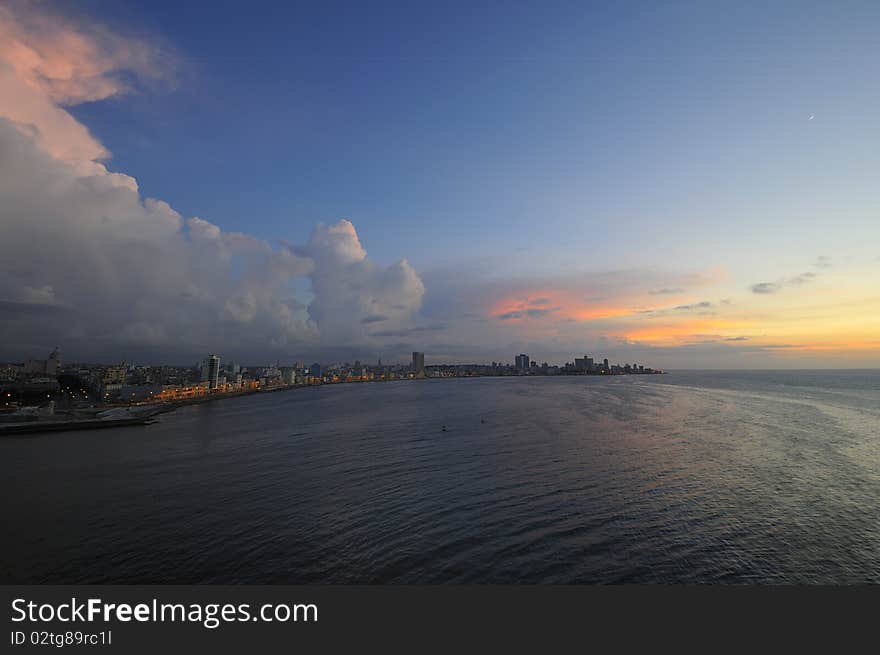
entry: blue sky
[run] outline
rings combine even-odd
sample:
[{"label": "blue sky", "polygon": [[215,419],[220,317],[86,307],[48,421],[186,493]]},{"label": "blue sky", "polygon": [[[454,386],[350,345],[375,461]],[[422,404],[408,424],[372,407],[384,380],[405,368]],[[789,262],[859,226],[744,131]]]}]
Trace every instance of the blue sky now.
[{"label": "blue sky", "polygon": [[[834,297],[851,297],[850,325],[878,307],[866,281],[877,271],[878,203],[880,60],[876,35],[880,5],[868,2],[475,3],[189,2],[88,0],[40,5],[74,21],[80,31],[101,42],[92,25],[149,46],[153,57],[171,60],[173,72],[146,80],[130,59],[106,75],[131,75],[138,92],[122,89],[62,104],[113,155],[106,168],[136,178],[141,196],[162,199],[183,216],[205,219],[226,233],[242,232],[273,244],[310,242],[317,222],[331,225],[347,217],[375,267],[392,266],[404,257],[426,286],[410,329],[447,321],[436,346],[452,357],[454,341],[474,341],[474,351],[501,337],[505,347],[545,348],[549,358],[570,347],[630,349],[701,363],[692,346],[742,336],[771,347],[825,348],[876,359],[875,347],[856,329],[845,343],[831,339],[839,324],[800,334],[787,320],[840,311],[828,304]],[[639,313],[668,311],[652,292],[663,285],[682,290],[669,302],[732,307],[710,325],[650,330],[635,327]],[[536,299],[543,288],[561,303],[556,321],[500,325],[497,318]],[[454,325],[450,316],[471,314],[488,308],[486,329]],[[315,280],[291,281],[306,307]],[[752,290],[766,281],[787,292],[768,299]],[[724,356],[754,364],[753,355],[724,348]],[[583,306],[602,297],[602,311]],[[800,289],[795,280],[818,281]]]},{"label": "blue sky", "polygon": [[[864,124],[877,104],[877,53],[871,29],[877,6],[847,2],[846,9],[826,3],[623,3],[612,6],[586,3],[375,3],[129,3],[122,13],[113,2],[86,3],[92,13],[159,35],[180,52],[186,66],[177,90],[78,106],[72,111],[114,152],[111,168],[135,173],[145,194],[168,199],[181,212],[205,217],[223,227],[269,238],[305,239],[314,222],[350,217],[375,256],[390,261],[403,254],[426,267],[460,256],[524,248],[541,251],[596,246],[629,264],[645,240],[674,248],[683,236],[711,248],[720,226],[732,221],[749,228],[773,211],[773,222],[799,222],[802,208],[822,202],[821,186],[869,184],[867,163],[876,162]],[[787,214],[779,216],[779,196],[784,196]],[[705,244],[700,227],[708,224],[711,231]]]}]

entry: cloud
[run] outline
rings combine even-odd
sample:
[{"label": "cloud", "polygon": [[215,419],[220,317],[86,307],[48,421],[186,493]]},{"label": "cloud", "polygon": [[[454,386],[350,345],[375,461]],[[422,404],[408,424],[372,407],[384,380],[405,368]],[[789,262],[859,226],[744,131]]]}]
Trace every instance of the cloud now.
[{"label": "cloud", "polygon": [[792,277],[781,279],[775,282],[764,282],[751,285],[750,290],[756,294],[770,294],[779,292],[786,286],[800,286],[812,282],[818,275],[812,272],[805,272]]},{"label": "cloud", "polygon": [[[422,312],[429,316],[446,317],[465,313],[483,315],[496,328],[506,325],[527,329],[543,324],[547,329],[564,322],[573,322],[581,326],[590,321],[633,315],[639,312],[655,309],[658,298],[646,290],[659,283],[666,289],[707,286],[724,275],[720,271],[685,272],[651,269],[637,269],[609,271],[572,272],[566,275],[523,277],[498,275],[481,265],[476,271],[460,267],[454,270],[427,271],[423,276],[427,290]],[[553,321],[542,320],[552,315]]]},{"label": "cloud", "polygon": [[750,286],[751,291],[756,294],[769,294],[778,292],[782,287],[779,283],[764,282],[754,284]]},{"label": "cloud", "polygon": [[[653,318],[667,318],[671,316],[689,314],[693,313],[704,316],[713,315],[716,313],[715,306],[711,301],[706,300],[697,302],[678,305],[671,307],[657,307],[646,309],[633,310],[632,314]],[[730,303],[723,300],[718,304],[725,305]]]},{"label": "cloud", "polygon": [[542,318],[560,310],[560,307],[554,308],[530,308],[505,312],[495,317],[501,320],[514,320],[526,318]]},{"label": "cloud", "polygon": [[[94,345],[103,355],[130,347],[157,347],[164,343],[187,352],[240,348],[253,353],[296,347],[307,349],[371,344],[368,326],[380,322],[391,330],[412,327],[425,289],[419,276],[405,260],[384,268],[369,260],[352,223],[344,220],[330,226],[318,225],[310,242],[301,248],[277,247],[248,235],[227,232],[199,217],[186,219],[162,201],[141,197],[136,190],[109,183],[104,175],[81,177],[68,163],[53,158],[5,119],[0,119],[0,219],[4,233],[0,243],[0,299],[17,308],[52,304],[76,308],[76,315],[52,328],[44,338],[50,343],[78,343],[82,350]],[[9,348],[29,342],[36,326],[19,310],[21,321],[3,323],[2,341]],[[310,283],[312,297],[309,303],[296,297],[292,285],[297,278]]]},{"label": "cloud", "polygon": [[[64,106],[137,91],[141,80],[156,81],[172,75],[168,57],[154,44],[38,10],[28,2],[0,6],[0,199],[0,303],[6,310],[0,322],[0,347],[7,356],[23,357],[22,350],[61,344],[85,356],[118,358],[126,353],[178,353],[187,357],[210,350],[237,351],[244,355],[363,347],[375,342],[367,327],[380,321],[392,331],[413,328],[424,291],[420,277],[405,259],[386,267],[369,260],[351,221],[317,226],[305,246],[274,245],[246,234],[227,232],[201,217],[183,217],[165,201],[141,197],[135,178],[106,169],[107,149]],[[46,319],[63,311],[64,320]]]},{"label": "cloud", "polygon": [[46,5],[24,2],[13,2],[0,7],[0,116],[10,119],[17,129],[32,136],[37,146],[55,158],[70,164],[79,175],[105,175],[106,182],[134,189],[137,183],[127,175],[109,173],[103,163],[110,155],[109,151],[63,107],[81,103],[101,100],[133,92],[140,81],[173,80],[175,72],[175,57],[167,51],[133,36],[116,34],[93,22],[78,22],[47,10]]},{"label": "cloud", "polygon": [[703,301],[696,303],[676,306],[674,309],[678,311],[694,311],[692,310],[711,308],[713,304],[709,301]]},{"label": "cloud", "polygon": [[667,338],[674,325],[692,323],[682,328],[681,334],[691,334],[702,330],[701,324],[709,323],[717,329],[728,329],[728,322],[697,319],[690,313],[657,307],[658,300],[669,305],[670,295],[648,293],[650,289],[699,288],[709,286],[724,278],[723,271],[682,272],[651,268],[608,271],[572,271],[563,275],[507,276],[491,269],[485,262],[476,262],[471,265],[425,272],[422,276],[426,290],[420,314],[428,320],[442,321],[448,325],[444,333],[419,335],[416,349],[441,354],[446,353],[454,360],[507,361],[511,353],[526,352],[543,360],[561,362],[570,361],[572,353],[621,351],[617,344],[628,334],[649,338]]},{"label": "cloud", "polygon": [[290,251],[309,258],[314,265],[309,275],[314,298],[308,306],[308,314],[320,332],[323,340],[338,343],[365,343],[371,335],[367,328],[380,317],[389,332],[410,326],[416,318],[426,289],[419,275],[405,259],[386,267],[382,267],[369,260],[352,223],[345,218],[333,225],[317,224],[308,244],[302,248],[295,248]]},{"label": "cloud", "polygon": [[[223,233],[217,226],[196,217],[186,221],[164,201],[141,198],[137,191],[111,183],[104,175],[82,177],[67,163],[53,158],[6,119],[0,119],[0,219],[5,237],[0,240],[0,299],[27,304],[56,304],[76,308],[76,316],[54,326],[53,342],[94,339],[94,343],[157,344],[163,336],[195,349],[241,337],[248,341],[304,338],[312,328],[287,287],[292,278],[309,274],[313,264],[307,259],[244,235]],[[3,340],[8,345],[26,340],[32,326],[25,320],[13,331],[4,329]],[[28,270],[26,284],[21,277],[6,272]]]},{"label": "cloud", "polygon": [[814,267],[823,269],[832,267],[833,265],[832,261],[830,257],[819,255],[813,265]]},{"label": "cloud", "polygon": [[793,285],[802,285],[810,282],[814,280],[817,274],[810,272],[806,272],[793,277],[786,280],[786,284]]},{"label": "cloud", "polygon": [[682,288],[662,288],[660,289],[652,290],[648,292],[651,295],[670,295],[684,293],[685,290]]},{"label": "cloud", "polygon": [[25,84],[42,92],[54,103],[64,106],[96,101],[135,91],[140,84],[166,83],[174,79],[178,59],[167,45],[147,41],[133,35],[114,32],[97,22],[51,11],[45,4],[23,0],[13,1],[0,8],[0,58]]}]

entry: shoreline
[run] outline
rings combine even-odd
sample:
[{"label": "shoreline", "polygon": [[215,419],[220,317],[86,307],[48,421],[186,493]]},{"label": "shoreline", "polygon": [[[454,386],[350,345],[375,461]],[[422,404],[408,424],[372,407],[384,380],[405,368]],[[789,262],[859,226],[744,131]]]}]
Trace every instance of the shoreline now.
[{"label": "shoreline", "polygon": [[224,393],[206,397],[160,403],[109,407],[103,411],[127,408],[130,414],[117,418],[68,418],[15,422],[0,425],[0,437],[11,436],[92,429],[104,429],[137,425],[148,425],[154,422],[157,416],[174,411],[182,407],[259,394],[292,390],[300,387],[291,385],[263,390]]},{"label": "shoreline", "polygon": [[[103,429],[152,424],[159,415],[172,412],[182,407],[268,393],[272,393],[345,384],[360,384],[433,380],[448,380],[490,378],[552,377],[548,376],[474,375],[476,376],[443,376],[413,379],[401,378],[390,380],[365,380],[346,382],[327,383],[315,385],[287,385],[249,391],[219,393],[203,397],[162,403],[119,406],[111,407],[101,411],[127,408],[131,414],[117,418],[71,418],[13,422],[0,425],[0,437],[33,435],[52,432],[61,432],[94,429]],[[623,377],[621,376],[576,375],[557,376],[560,377]]]}]

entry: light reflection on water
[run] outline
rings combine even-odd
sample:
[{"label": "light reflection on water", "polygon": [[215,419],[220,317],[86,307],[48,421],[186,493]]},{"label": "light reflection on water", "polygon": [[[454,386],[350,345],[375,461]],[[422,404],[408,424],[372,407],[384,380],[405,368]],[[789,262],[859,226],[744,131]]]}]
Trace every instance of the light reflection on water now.
[{"label": "light reflection on water", "polygon": [[5,513],[16,537],[3,543],[3,582],[352,583],[517,582],[527,583],[632,582],[879,582],[880,570],[880,372],[695,373],[611,378],[464,379],[334,386],[235,399],[178,410],[152,426],[7,439],[0,442],[5,496],[17,500]]}]

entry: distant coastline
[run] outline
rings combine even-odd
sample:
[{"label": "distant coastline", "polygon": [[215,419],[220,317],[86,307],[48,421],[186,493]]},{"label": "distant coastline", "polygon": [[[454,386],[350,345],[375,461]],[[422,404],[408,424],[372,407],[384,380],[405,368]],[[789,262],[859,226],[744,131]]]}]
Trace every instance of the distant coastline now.
[{"label": "distant coastline", "polygon": [[[344,384],[359,384],[437,380],[496,378],[530,379],[548,377],[619,377],[625,374],[567,373],[556,376],[522,375],[442,375],[419,378],[404,378],[349,380],[311,384],[301,384],[281,385],[247,390],[220,392],[180,400],[111,405],[92,417],[65,418],[36,416],[29,420],[0,423],[0,436],[19,436],[44,433],[120,427],[152,424],[159,415],[172,412],[183,407],[248,396]],[[665,371],[653,371],[651,375],[665,374]]]}]

